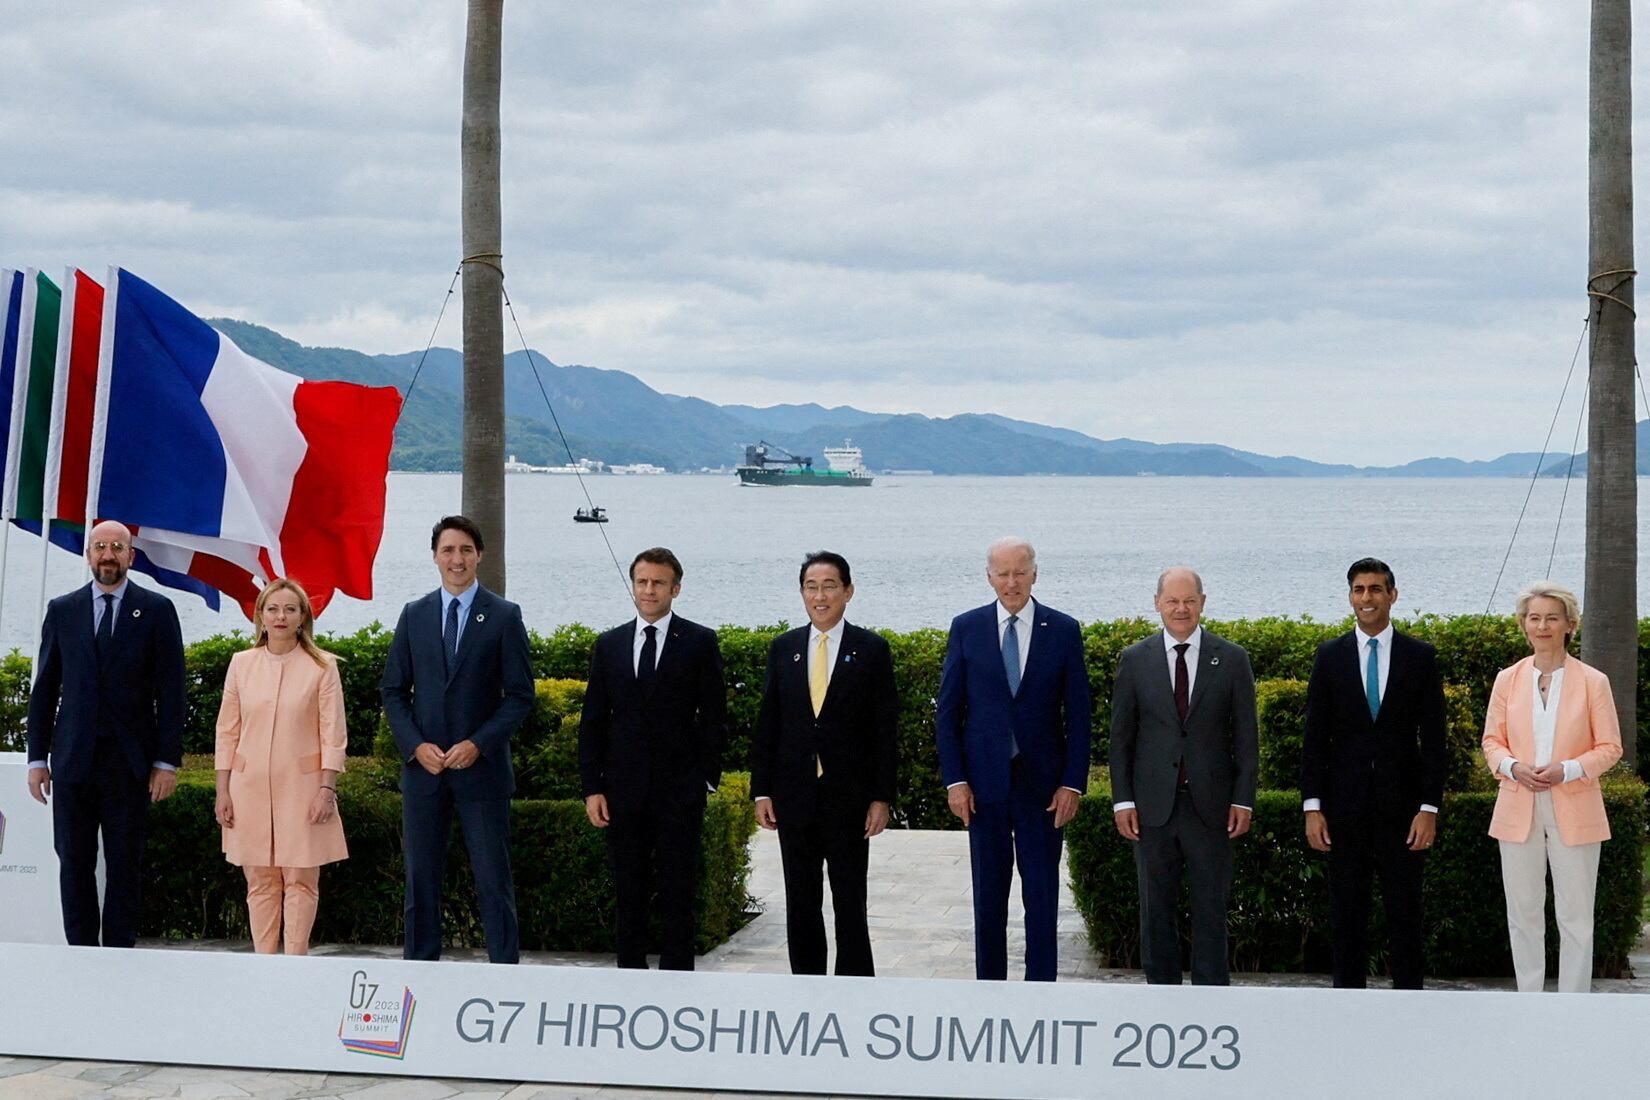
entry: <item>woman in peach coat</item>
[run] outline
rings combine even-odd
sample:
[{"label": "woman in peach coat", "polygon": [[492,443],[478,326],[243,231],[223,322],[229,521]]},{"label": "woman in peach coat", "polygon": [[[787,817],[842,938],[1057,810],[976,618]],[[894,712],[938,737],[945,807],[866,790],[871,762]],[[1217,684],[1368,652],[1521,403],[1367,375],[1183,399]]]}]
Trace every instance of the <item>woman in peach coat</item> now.
[{"label": "woman in peach coat", "polygon": [[318,907],[319,866],[348,857],[336,803],[336,777],[345,767],[346,740],[343,695],[335,658],[318,648],[313,639],[313,613],[306,593],[293,581],[278,578],[265,587],[255,603],[254,646],[233,656],[228,670],[216,729],[217,819],[223,830],[223,850],[228,861],[243,868],[248,884],[249,924],[257,953],[275,953],[283,942],[288,955],[305,954]]},{"label": "woman in peach coat", "polygon": [[1499,841],[1510,941],[1519,992],[1540,992],[1545,980],[1545,905],[1547,873],[1551,871],[1560,939],[1559,992],[1589,992],[1593,966],[1593,910],[1601,843],[1611,835],[1597,779],[1622,756],[1622,744],[1610,684],[1605,674],[1567,654],[1579,620],[1578,602],[1573,592],[1548,580],[1528,586],[1517,601],[1517,619],[1532,647],[1533,655],[1499,672],[1491,695],[1482,746],[1487,764],[1501,782],[1488,834]]}]

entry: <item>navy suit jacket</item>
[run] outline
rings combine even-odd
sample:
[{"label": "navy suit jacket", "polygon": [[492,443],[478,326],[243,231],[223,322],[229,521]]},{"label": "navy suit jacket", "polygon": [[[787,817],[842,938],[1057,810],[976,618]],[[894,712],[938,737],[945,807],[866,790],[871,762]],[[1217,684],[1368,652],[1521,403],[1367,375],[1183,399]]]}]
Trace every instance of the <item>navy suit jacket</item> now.
[{"label": "navy suit jacket", "polygon": [[951,625],[937,703],[937,738],[943,780],[947,786],[966,781],[978,802],[1000,802],[1009,796],[1013,744],[1018,743],[1024,778],[1040,797],[1050,797],[1061,787],[1085,791],[1090,760],[1091,700],[1078,621],[1037,602],[1032,622],[1019,624],[1033,632],[1018,693],[1010,696],[998,634],[996,601],[957,616]]},{"label": "navy suit jacket", "polygon": [[726,737],[726,690],[718,639],[715,631],[674,614],[650,684],[640,690],[635,673],[635,619],[602,633],[594,648],[579,732],[579,757],[583,795],[604,794],[611,810],[625,811],[643,806],[684,806],[702,802],[720,780],[721,756]]},{"label": "navy suit jacket", "polygon": [[1372,721],[1359,667],[1360,639],[1355,630],[1325,642],[1318,648],[1308,688],[1302,761],[1302,799],[1320,798],[1322,811],[1332,819],[1357,818],[1372,812],[1407,825],[1423,804],[1442,806],[1446,766],[1445,700],[1434,646],[1394,631],[1387,687],[1377,718]]},{"label": "navy suit jacket", "polygon": [[167,598],[129,582],[113,627],[112,645],[100,656],[95,648],[91,584],[50,601],[42,628],[42,643],[28,713],[27,751],[30,761],[48,760],[55,782],[78,783],[88,779],[98,734],[114,738],[136,777],[145,778],[156,761],[180,767],[185,700],[183,648],[176,610]]},{"label": "navy suit jacket", "polygon": [[771,797],[781,828],[805,826],[819,813],[861,829],[871,802],[894,803],[897,765],[897,698],[890,647],[885,638],[846,622],[820,714],[813,714],[808,647],[810,627],[801,627],[782,634],[770,644],[762,701],[751,743],[751,794]]},{"label": "navy suit jacket", "polygon": [[[381,684],[381,697],[387,719],[403,760],[402,788],[405,793],[431,793],[441,784],[448,784],[457,800],[507,799],[514,791],[510,738],[535,705],[535,694],[529,643],[520,607],[482,588],[476,594],[460,639],[453,669],[447,672],[442,639],[443,600],[441,588],[405,605],[388,654]],[[417,745],[427,741],[444,750],[468,738],[480,749],[480,758],[472,766],[431,775],[413,760]]]}]

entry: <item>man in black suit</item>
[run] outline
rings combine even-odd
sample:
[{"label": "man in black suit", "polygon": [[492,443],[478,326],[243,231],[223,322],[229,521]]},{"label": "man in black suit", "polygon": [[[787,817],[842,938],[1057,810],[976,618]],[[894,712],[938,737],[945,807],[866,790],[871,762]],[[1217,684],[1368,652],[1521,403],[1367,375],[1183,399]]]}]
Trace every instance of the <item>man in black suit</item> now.
[{"label": "man in black suit", "polygon": [[[147,806],[173,794],[180,764],[185,695],[183,650],[177,613],[169,600],[127,581],[134,553],[128,528],[107,520],[92,527],[85,552],[94,577],[91,584],[50,601],[43,624],[41,648],[28,713],[29,790],[38,802],[51,800],[65,934],[70,945],[132,947],[136,943]],[[95,877],[100,831],[107,873],[100,917]]]},{"label": "man in black suit", "polygon": [[657,860],[662,936],[660,969],[693,970],[696,945],[695,897],[706,798],[718,785],[726,728],[726,692],[716,632],[674,614],[671,604],[680,591],[682,566],[671,550],[657,546],[639,553],[629,567],[637,618],[601,634],[594,648],[578,738],[581,776],[589,822],[605,830],[616,895],[615,932],[618,966],[644,970],[647,966],[649,901],[653,863]]},{"label": "man in black suit", "polygon": [[788,950],[793,974],[826,974],[827,948],[823,915],[822,864],[828,873],[835,917],[838,975],[874,976],[866,903],[869,843],[888,824],[896,777],[897,700],[890,647],[882,637],[844,621],[845,610],[853,595],[850,564],[839,554],[821,550],[806,556],[798,578],[809,625],[780,634],[770,645],[761,706],[751,743],[751,786],[759,825],[778,830],[786,894]]},{"label": "man in black suit", "polygon": [[1199,626],[1206,600],[1200,576],[1188,568],[1172,568],[1159,575],[1155,602],[1165,629],[1127,648],[1120,657],[1112,699],[1111,762],[1115,821],[1121,835],[1134,842],[1140,899],[1142,966],[1151,984],[1180,984],[1182,977],[1178,925],[1180,883],[1183,869],[1190,885],[1192,928],[1192,982],[1201,985],[1228,985],[1227,910],[1232,877],[1231,842],[1250,828],[1258,775],[1258,739],[1254,681],[1246,651]]},{"label": "man in black suit", "polygon": [[1379,559],[1363,558],[1348,569],[1349,598],[1357,622],[1354,630],[1323,643],[1317,650],[1308,690],[1301,782],[1307,841],[1315,850],[1328,852],[1335,987],[1364,988],[1368,969],[1368,920],[1373,876],[1379,872],[1389,934],[1391,970],[1395,989],[1421,989],[1423,982],[1422,883],[1425,853],[1433,845],[1446,765],[1445,702],[1434,646],[1395,631],[1390,614],[1398,594],[1392,569]]},{"label": "man in black suit", "polygon": [[515,964],[519,959],[519,930],[509,855],[510,796],[515,791],[510,739],[535,703],[529,643],[520,608],[483,588],[475,576],[485,548],[481,530],[465,516],[444,516],[432,530],[432,551],[442,587],[405,605],[395,630],[381,684],[382,705],[401,755],[406,882],[404,958],[434,960],[442,955],[441,887],[453,816],[457,815],[470,857],[490,962]]}]

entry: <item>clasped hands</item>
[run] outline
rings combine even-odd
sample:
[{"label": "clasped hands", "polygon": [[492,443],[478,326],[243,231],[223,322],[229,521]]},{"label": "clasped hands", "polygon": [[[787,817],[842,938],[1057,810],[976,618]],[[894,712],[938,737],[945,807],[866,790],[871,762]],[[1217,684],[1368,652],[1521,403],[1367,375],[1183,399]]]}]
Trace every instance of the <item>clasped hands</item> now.
[{"label": "clasped hands", "polygon": [[1565,770],[1562,761],[1554,761],[1540,768],[1531,767],[1521,762],[1515,762],[1511,769],[1513,779],[1528,790],[1538,793],[1562,784],[1565,780]]},{"label": "clasped hands", "polygon": [[472,740],[464,739],[445,751],[432,743],[424,742],[417,746],[414,753],[415,761],[431,775],[438,775],[446,769],[463,769],[472,765],[480,756],[479,750]]}]

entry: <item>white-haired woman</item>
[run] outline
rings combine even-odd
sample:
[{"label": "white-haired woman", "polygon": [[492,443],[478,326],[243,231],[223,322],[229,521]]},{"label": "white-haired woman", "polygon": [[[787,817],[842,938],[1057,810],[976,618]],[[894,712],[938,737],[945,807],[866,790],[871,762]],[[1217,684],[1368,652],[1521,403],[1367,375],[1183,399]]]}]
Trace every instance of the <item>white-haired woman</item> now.
[{"label": "white-haired woman", "polygon": [[1545,980],[1545,903],[1547,874],[1551,870],[1560,943],[1558,991],[1589,992],[1593,965],[1593,908],[1601,845],[1611,835],[1597,779],[1622,756],[1621,735],[1608,677],[1567,653],[1579,622],[1578,601],[1572,591],[1548,580],[1528,586],[1517,599],[1517,619],[1532,648],[1532,655],[1499,672],[1490,699],[1482,745],[1486,763],[1501,783],[1489,831],[1499,842],[1512,954],[1519,992],[1540,992]]}]

